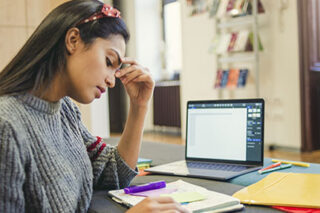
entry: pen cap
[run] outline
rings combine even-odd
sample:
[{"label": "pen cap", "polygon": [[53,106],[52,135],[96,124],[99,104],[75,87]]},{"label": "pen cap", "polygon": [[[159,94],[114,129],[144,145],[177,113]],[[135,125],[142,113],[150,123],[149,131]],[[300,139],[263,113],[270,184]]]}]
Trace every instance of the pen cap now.
[{"label": "pen cap", "polygon": [[151,190],[163,188],[167,187],[166,186],[166,185],[165,181],[160,181],[158,182],[153,182],[143,185],[127,187],[128,188],[124,188],[124,191],[126,194],[139,192]]}]

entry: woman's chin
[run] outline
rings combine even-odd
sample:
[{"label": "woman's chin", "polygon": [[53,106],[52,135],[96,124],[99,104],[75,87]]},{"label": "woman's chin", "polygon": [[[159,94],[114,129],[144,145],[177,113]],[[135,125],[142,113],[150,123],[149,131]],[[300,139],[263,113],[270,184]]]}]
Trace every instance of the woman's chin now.
[{"label": "woman's chin", "polygon": [[94,96],[90,97],[89,96],[85,97],[70,97],[73,99],[78,102],[82,104],[89,104],[94,101],[95,97]]}]

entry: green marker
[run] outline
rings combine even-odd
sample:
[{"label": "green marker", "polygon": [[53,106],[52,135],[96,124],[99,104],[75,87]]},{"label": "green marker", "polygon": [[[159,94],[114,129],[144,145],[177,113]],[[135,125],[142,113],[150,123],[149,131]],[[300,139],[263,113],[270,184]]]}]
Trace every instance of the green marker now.
[{"label": "green marker", "polygon": [[283,169],[288,168],[289,168],[293,165],[291,164],[283,164],[285,165],[281,165],[277,167],[276,167],[266,170],[260,172],[260,174],[262,174],[274,171]]}]

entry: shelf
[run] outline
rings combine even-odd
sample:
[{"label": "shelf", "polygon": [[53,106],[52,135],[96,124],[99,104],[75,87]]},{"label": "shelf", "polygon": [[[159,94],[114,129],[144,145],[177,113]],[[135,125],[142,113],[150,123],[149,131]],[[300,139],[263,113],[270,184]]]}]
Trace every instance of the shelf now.
[{"label": "shelf", "polygon": [[223,56],[218,56],[218,60],[220,63],[224,63],[241,62],[247,62],[247,61],[251,62],[255,60],[256,59],[256,55],[255,57],[254,53],[250,53],[241,55]]},{"label": "shelf", "polygon": [[237,27],[241,25],[250,25],[254,24],[254,16],[250,15],[246,15],[248,16],[236,17],[238,18],[232,18],[222,21],[217,25],[220,29],[232,27]]}]

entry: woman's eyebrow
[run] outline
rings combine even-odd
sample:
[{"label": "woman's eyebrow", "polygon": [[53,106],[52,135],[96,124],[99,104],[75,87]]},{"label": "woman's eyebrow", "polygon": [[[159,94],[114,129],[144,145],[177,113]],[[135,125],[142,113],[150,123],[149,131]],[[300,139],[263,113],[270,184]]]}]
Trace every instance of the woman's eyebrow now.
[{"label": "woman's eyebrow", "polygon": [[121,61],[120,55],[119,54],[116,50],[111,48],[110,50],[111,50],[117,55],[118,59],[118,65],[120,66],[122,62]]}]

